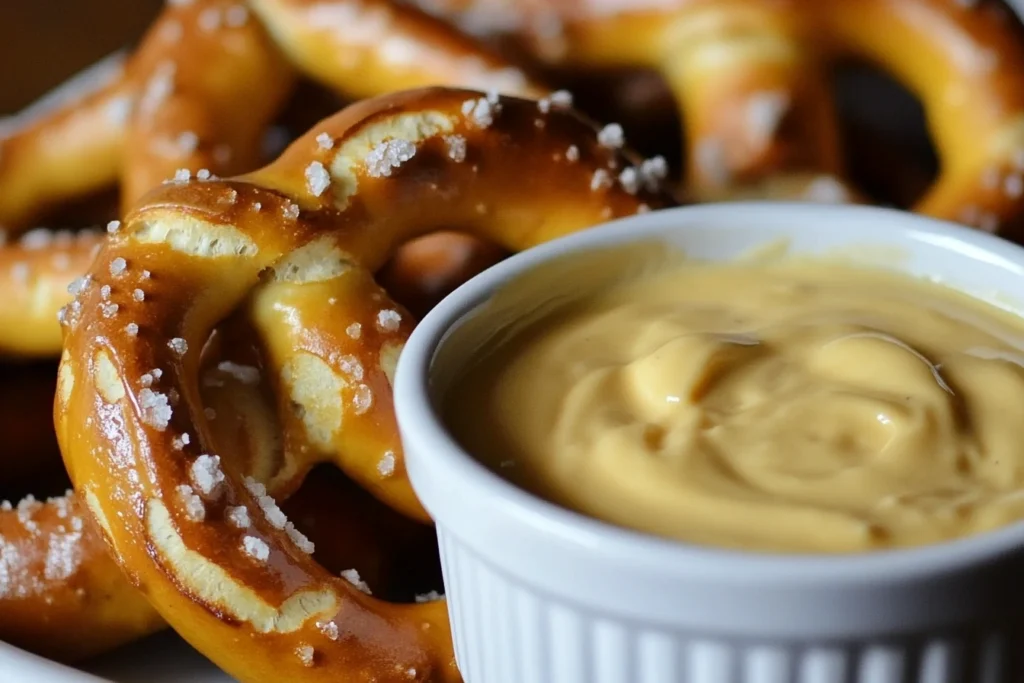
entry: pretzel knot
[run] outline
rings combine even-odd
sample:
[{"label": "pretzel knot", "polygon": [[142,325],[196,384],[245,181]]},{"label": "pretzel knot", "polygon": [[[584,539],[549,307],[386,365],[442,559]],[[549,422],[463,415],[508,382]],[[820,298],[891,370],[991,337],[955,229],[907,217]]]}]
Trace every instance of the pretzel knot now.
[{"label": "pretzel knot", "polygon": [[[316,127],[263,170],[231,180],[170,184],[155,190],[127,216],[125,227],[104,247],[64,316],[65,345],[55,407],[57,432],[69,471],[122,567],[174,628],[214,661],[241,680],[324,680],[342,670],[350,681],[458,680],[443,601],[401,606],[382,602],[362,592],[358,583],[333,576],[311,559],[312,544],[286,519],[274,501],[290,494],[315,462],[331,461],[383,501],[413,517],[427,519],[406,478],[391,402],[391,382],[397,358],[413,323],[371,276],[404,241],[440,226],[454,227],[517,251],[592,224],[668,203],[656,188],[664,172],[659,163],[641,163],[595,133],[595,126],[557,105],[438,87],[359,102]],[[215,325],[237,310],[245,310],[265,352],[266,372],[275,385],[280,413],[307,442],[244,464],[227,443],[212,449],[211,424],[218,418],[199,403],[199,357]]]}]

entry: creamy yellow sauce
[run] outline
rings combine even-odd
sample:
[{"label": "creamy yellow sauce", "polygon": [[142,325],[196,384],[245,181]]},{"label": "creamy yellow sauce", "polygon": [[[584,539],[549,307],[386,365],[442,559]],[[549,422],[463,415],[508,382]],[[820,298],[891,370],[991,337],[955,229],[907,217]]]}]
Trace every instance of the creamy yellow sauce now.
[{"label": "creamy yellow sauce", "polygon": [[936,284],[884,272],[830,263],[691,264],[565,299],[512,332],[500,334],[469,362],[444,395],[444,419],[463,446],[510,479],[558,504],[615,524],[698,544],[767,551],[843,553],[938,542],[1001,527],[1024,516],[1024,320]]}]

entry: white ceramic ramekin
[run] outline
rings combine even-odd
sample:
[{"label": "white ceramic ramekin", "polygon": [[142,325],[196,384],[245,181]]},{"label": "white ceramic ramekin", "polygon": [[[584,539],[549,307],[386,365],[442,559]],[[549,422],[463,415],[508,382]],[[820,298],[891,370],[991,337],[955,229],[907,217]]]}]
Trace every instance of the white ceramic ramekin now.
[{"label": "white ceramic ramekin", "polygon": [[1002,306],[1024,312],[1024,250],[989,235],[895,211],[857,207],[748,203],[696,206],[641,215],[587,231],[519,254],[478,276],[451,295],[420,323],[400,358],[396,382],[397,413],[412,483],[437,525],[458,662],[468,683],[1018,683],[1024,676],[1024,523],[945,545],[848,556],[757,554],[690,546],[610,526],[542,501],[490,472],[456,444],[439,419],[435,404],[451,373],[436,366],[437,353],[501,284],[524,271],[571,252],[655,239],[680,246],[693,258],[724,260],[784,238],[795,253],[880,254],[886,267],[936,278]]}]

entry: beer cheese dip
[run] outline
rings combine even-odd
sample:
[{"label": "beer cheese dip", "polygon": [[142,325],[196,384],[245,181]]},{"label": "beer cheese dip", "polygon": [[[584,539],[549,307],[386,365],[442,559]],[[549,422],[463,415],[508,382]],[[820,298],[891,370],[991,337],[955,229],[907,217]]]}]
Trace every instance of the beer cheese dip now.
[{"label": "beer cheese dip", "polygon": [[582,283],[577,294],[505,331],[472,355],[445,395],[442,408],[446,424],[463,447],[513,482],[555,503],[607,522],[690,543],[759,551],[848,553],[935,543],[993,529],[1024,518],[1024,319],[935,283],[877,269],[825,261],[781,261],[683,264],[591,290]]}]

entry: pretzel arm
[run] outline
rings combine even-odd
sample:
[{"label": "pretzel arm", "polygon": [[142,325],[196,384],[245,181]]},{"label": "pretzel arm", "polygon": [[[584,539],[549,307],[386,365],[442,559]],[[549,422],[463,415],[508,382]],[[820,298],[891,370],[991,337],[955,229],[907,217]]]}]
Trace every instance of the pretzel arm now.
[{"label": "pretzel arm", "polygon": [[69,492],[65,496],[43,502],[26,498],[13,509],[7,504],[0,511],[0,639],[46,657],[68,662],[79,661],[163,628],[163,621],[143,596],[124,580],[120,569],[108,554],[104,541],[76,495]]},{"label": "pretzel arm", "polygon": [[264,29],[243,4],[233,0],[198,0],[169,6],[150,29],[132,60],[133,77],[145,86],[129,132],[122,182],[122,204],[126,212],[145,192],[172,178],[179,168],[194,174],[203,169],[214,175],[230,175],[257,167],[260,162],[261,135],[292,90],[293,72]]},{"label": "pretzel arm", "polygon": [[[828,29],[837,37],[842,48],[870,60],[892,72],[920,98],[928,114],[928,124],[943,162],[939,179],[914,208],[919,213],[962,222],[990,231],[1002,230],[1019,239],[1024,233],[1020,221],[1024,208],[1024,84],[1020,77],[1024,64],[1024,42],[1020,25],[992,2],[983,2],[972,8],[956,8],[937,0],[906,0],[895,13],[886,2],[840,0],[828,15]],[[884,20],[885,32],[875,28]]]},{"label": "pretzel arm", "polygon": [[386,0],[366,0],[362,2],[326,4],[308,0],[251,0],[250,4],[260,16],[282,49],[299,68],[312,78],[350,98],[370,97],[409,88],[437,85],[448,85],[492,89],[511,94],[541,95],[544,89],[530,82],[524,73],[500,57],[441,21],[410,7]]},{"label": "pretzel arm", "polygon": [[127,75],[121,59],[103,61],[90,69],[86,79],[74,81],[72,93],[37,112],[33,109],[0,124],[0,227],[12,237],[27,229],[35,220],[55,205],[71,199],[83,197],[113,184],[121,167],[120,158],[127,123],[135,95],[134,85]]},{"label": "pretzel arm", "polygon": [[348,265],[340,254],[334,264],[325,259],[315,281],[304,281],[275,269],[276,279],[261,285],[252,298],[250,316],[267,352],[268,366],[274,369],[280,411],[290,428],[285,431],[300,437],[306,449],[296,445],[285,449],[286,462],[269,487],[282,493],[294,488],[316,463],[332,461],[364,488],[399,511],[424,522],[430,521],[405,478],[401,446],[392,409],[391,382],[399,353],[412,328],[412,318],[377,285],[368,271]]},{"label": "pretzel arm", "polygon": [[[603,220],[664,203],[663,196],[626,182],[626,189],[612,175],[633,167],[630,158],[598,144],[593,127],[564,111],[540,112],[535,103],[465,91],[432,89],[361,102],[315,128],[266,169],[234,181],[163,186],[129,216],[127,229],[110,241],[92,268],[90,285],[80,294],[81,316],[66,318],[66,359],[55,412],[62,450],[74,483],[82,490],[105,492],[92,513],[106,525],[118,561],[136,575],[162,614],[184,637],[233,675],[248,681],[329,680],[341,669],[354,681],[458,680],[443,602],[409,605],[387,604],[364,594],[353,583],[331,576],[308,557],[309,544],[274,513],[263,487],[244,481],[229,458],[217,477],[199,462],[211,441],[196,390],[197,356],[213,326],[241,304],[260,280],[282,271],[309,279],[342,253],[353,266],[375,271],[400,243],[435,226],[422,220],[460,227],[518,250]],[[151,368],[163,368],[162,382],[143,388],[138,377]],[[243,529],[233,525],[230,510],[245,508],[250,523]],[[199,438],[180,450],[172,442],[184,432]],[[99,296],[104,285],[113,287],[114,311]],[[578,149],[573,161],[552,159],[571,145]],[[147,290],[144,304],[125,294],[140,285]],[[448,157],[453,144],[466,147],[460,162]],[[333,139],[330,151],[316,143],[324,131]],[[126,324],[139,325],[137,338],[124,338]],[[233,205],[221,202],[225,193],[236,196]],[[153,273],[149,281],[138,280],[144,269]],[[338,316],[358,320],[358,311]]]},{"label": "pretzel arm", "polygon": [[71,300],[68,290],[69,283],[87,270],[100,246],[102,238],[97,232],[85,232],[75,235],[38,230],[28,234],[19,242],[0,248],[0,290],[4,294],[0,299],[0,354],[23,357],[48,358],[59,356],[61,348],[61,331],[54,313]]},{"label": "pretzel arm", "polygon": [[695,199],[723,198],[736,188],[760,184],[769,177],[796,173],[837,177],[841,174],[837,121],[821,56],[800,34],[807,30],[785,12],[760,11],[721,4],[693,10],[666,32],[662,68],[685,113],[685,134],[689,150],[688,187]]}]

